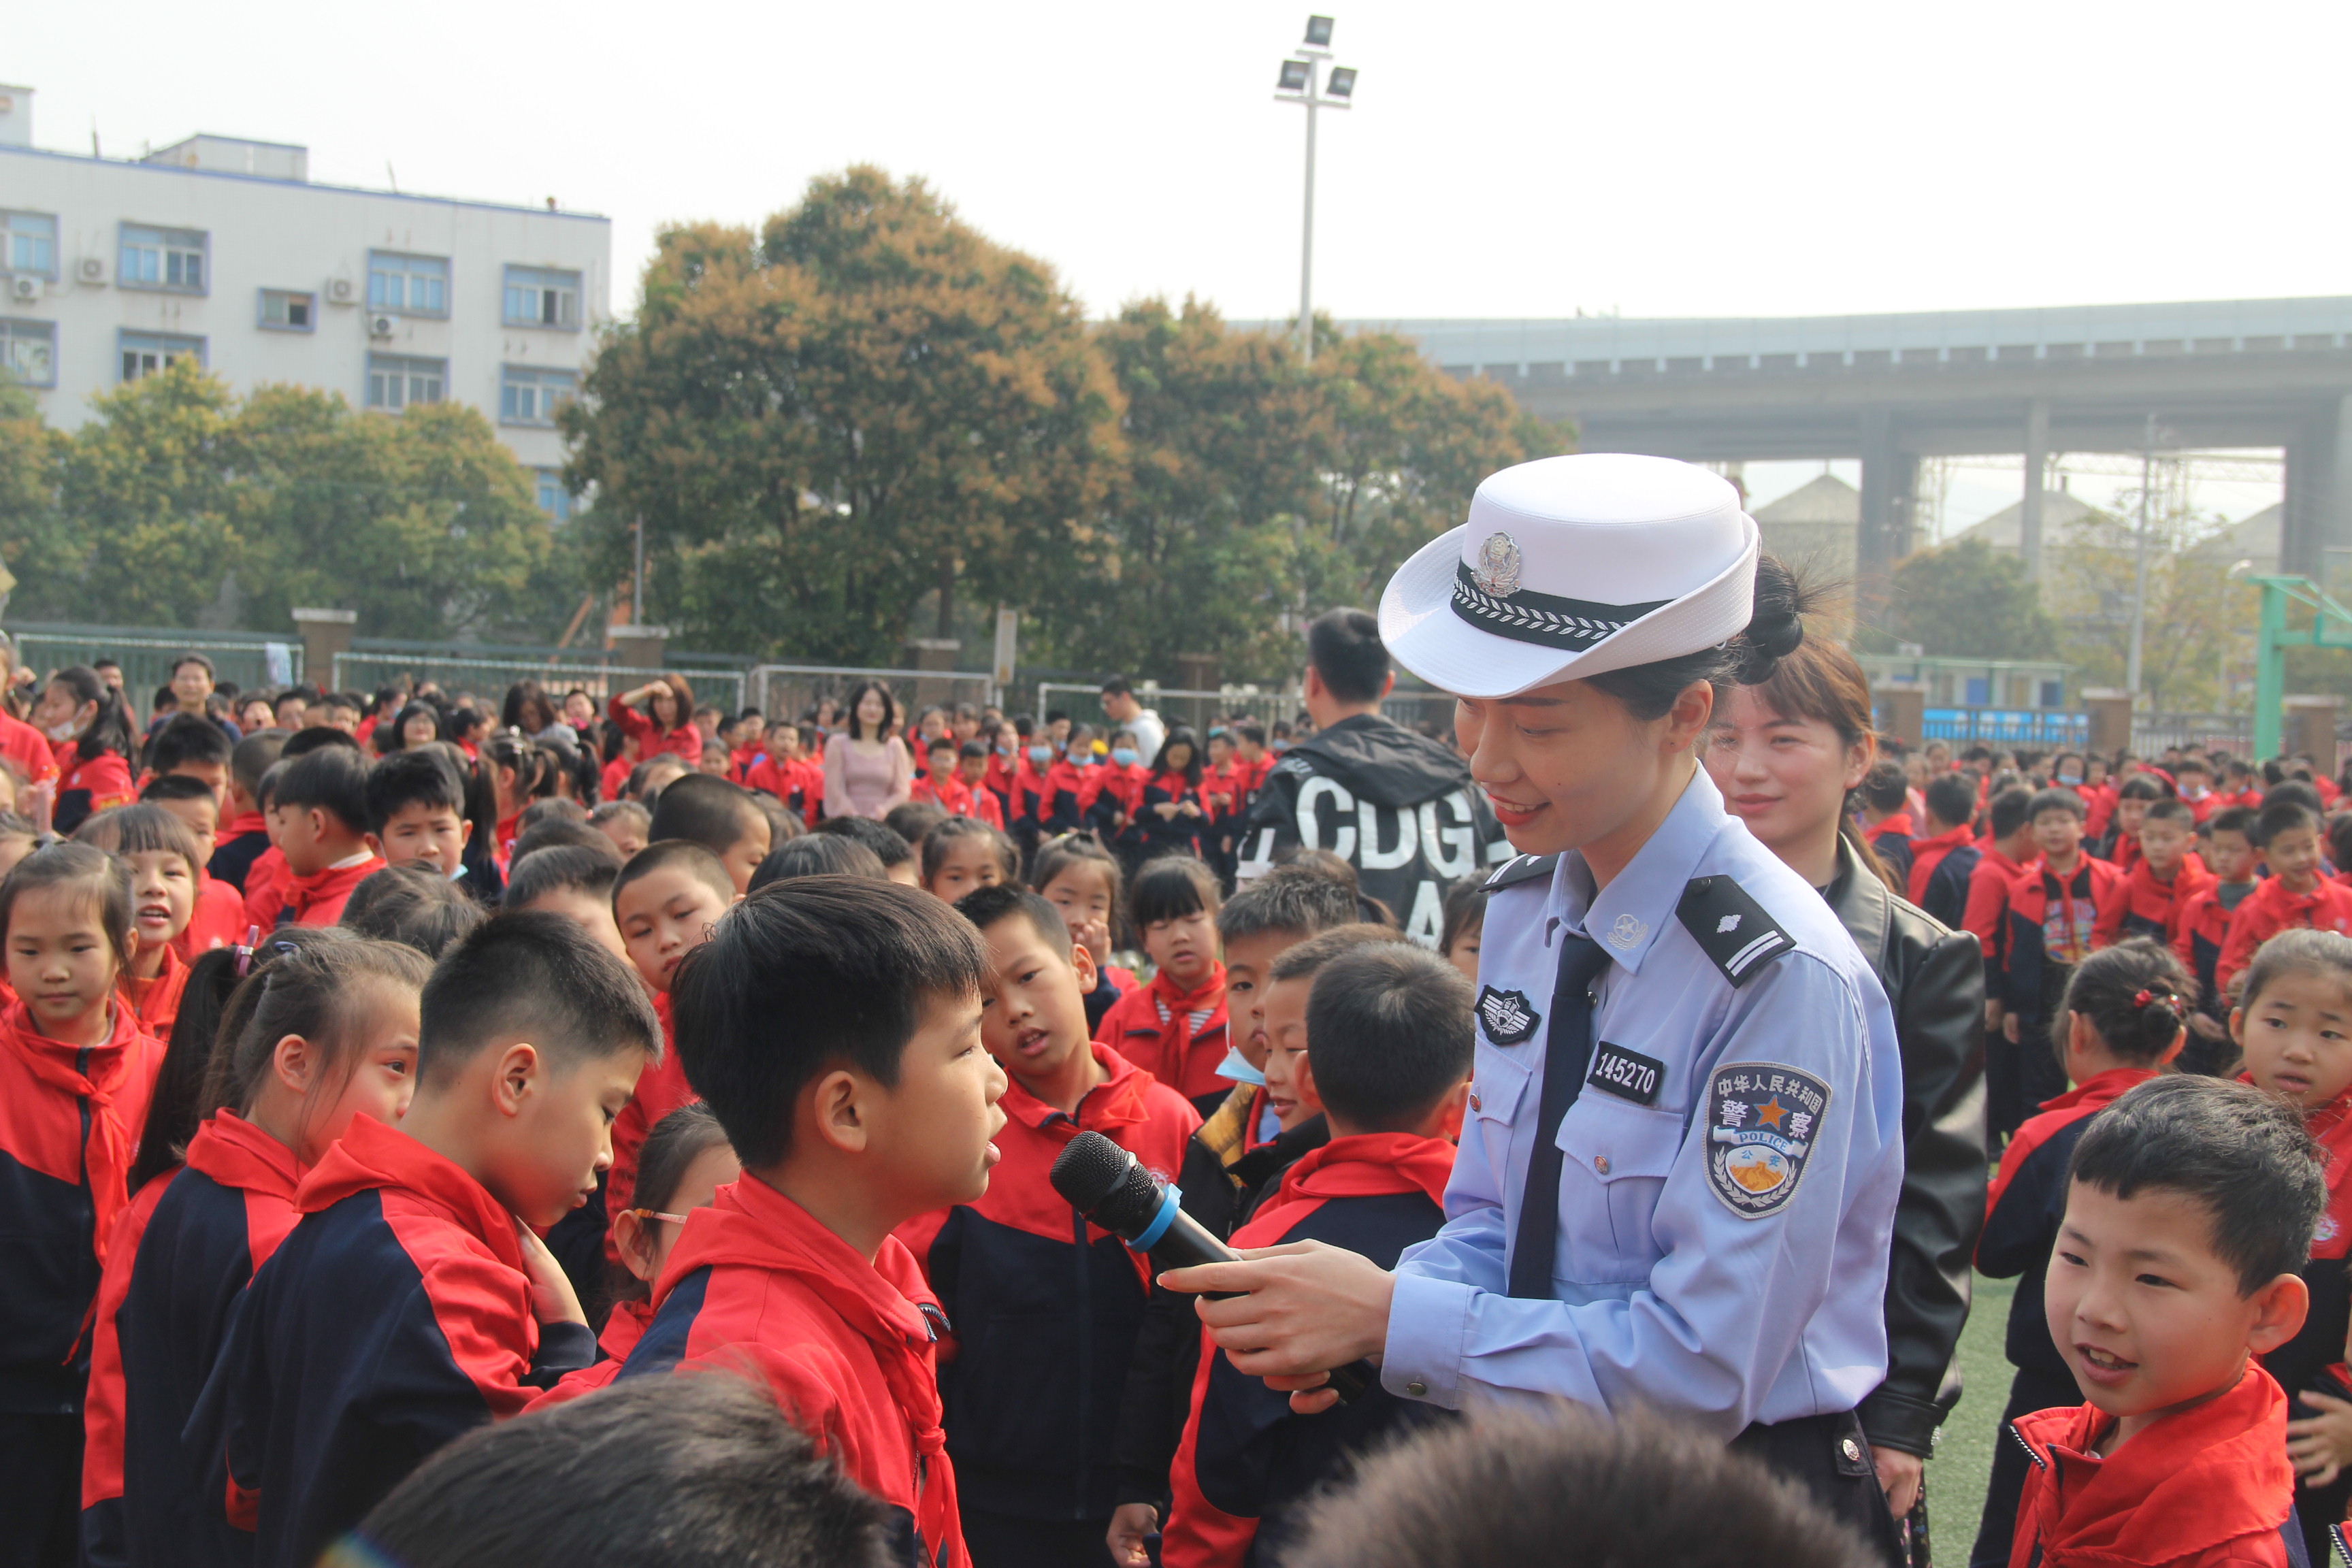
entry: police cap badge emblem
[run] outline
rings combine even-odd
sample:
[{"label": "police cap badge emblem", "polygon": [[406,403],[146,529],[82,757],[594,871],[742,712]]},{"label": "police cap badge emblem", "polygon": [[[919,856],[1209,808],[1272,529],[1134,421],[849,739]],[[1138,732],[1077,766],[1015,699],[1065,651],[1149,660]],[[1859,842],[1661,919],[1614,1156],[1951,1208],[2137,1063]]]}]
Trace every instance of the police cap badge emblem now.
[{"label": "police cap badge emblem", "polygon": [[1487,537],[1480,546],[1473,575],[1478,586],[1488,595],[1506,598],[1517,592],[1520,586],[1522,562],[1520,547],[1508,533],[1499,531]]}]

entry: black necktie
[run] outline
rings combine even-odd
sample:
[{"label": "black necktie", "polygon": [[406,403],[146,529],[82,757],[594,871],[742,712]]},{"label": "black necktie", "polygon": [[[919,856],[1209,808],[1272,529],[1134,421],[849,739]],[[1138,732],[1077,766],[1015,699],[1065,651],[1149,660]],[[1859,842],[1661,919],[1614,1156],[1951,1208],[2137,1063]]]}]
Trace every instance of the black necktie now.
[{"label": "black necktie", "polygon": [[1590,1067],[1593,1045],[1591,984],[1609,960],[1603,949],[1587,936],[1572,932],[1564,936],[1546,1040],[1546,1057],[1536,1140],[1527,1168],[1516,1237],[1510,1258],[1508,1294],[1516,1298],[1547,1300],[1552,1297],[1552,1270],[1557,1253],[1559,1186],[1564,1156],[1556,1137],[1565,1113],[1580,1095]]}]

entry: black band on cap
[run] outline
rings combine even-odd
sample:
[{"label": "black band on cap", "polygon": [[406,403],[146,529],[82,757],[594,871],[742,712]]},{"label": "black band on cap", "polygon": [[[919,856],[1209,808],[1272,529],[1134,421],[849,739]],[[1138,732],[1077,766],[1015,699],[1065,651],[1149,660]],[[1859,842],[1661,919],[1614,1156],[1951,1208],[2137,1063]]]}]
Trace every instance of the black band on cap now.
[{"label": "black band on cap", "polygon": [[1477,628],[1514,640],[1570,652],[1586,651],[1622,628],[1673,601],[1617,605],[1555,596],[1524,589],[1502,597],[1479,588],[1469,567],[1458,563],[1450,606],[1460,618]]}]

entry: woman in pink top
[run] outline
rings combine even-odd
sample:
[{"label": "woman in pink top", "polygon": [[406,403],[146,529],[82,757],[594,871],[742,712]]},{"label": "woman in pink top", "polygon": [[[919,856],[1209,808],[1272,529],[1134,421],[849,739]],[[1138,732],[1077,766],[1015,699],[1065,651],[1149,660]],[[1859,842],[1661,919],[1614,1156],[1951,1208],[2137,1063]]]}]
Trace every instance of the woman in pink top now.
[{"label": "woman in pink top", "polygon": [[911,796],[912,763],[905,745],[896,735],[898,707],[887,688],[871,680],[854,690],[847,704],[848,719],[844,731],[828,738],[824,750],[824,815],[855,816],[878,820]]}]

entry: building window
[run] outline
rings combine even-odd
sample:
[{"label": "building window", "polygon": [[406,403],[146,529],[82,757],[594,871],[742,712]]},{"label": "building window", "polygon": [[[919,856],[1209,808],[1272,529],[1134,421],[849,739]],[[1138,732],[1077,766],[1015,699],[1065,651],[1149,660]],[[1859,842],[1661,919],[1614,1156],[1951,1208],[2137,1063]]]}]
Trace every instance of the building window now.
[{"label": "building window", "polygon": [[572,372],[508,365],[503,370],[500,407],[500,423],[517,425],[552,426],[558,407],[576,395],[577,376]]},{"label": "building window", "polygon": [[123,287],[199,294],[206,292],[207,265],[207,236],[202,231],[170,230],[124,223],[121,226],[118,281]]},{"label": "building window", "polygon": [[446,361],[371,353],[368,362],[367,407],[395,413],[412,405],[436,403],[444,400],[446,377]]},{"label": "building window", "polygon": [[315,296],[310,292],[264,289],[260,293],[259,325],[268,331],[310,331],[315,329]]},{"label": "building window", "polygon": [[55,324],[47,321],[0,318],[0,365],[18,384],[33,387],[53,387],[56,384],[55,363]]},{"label": "building window", "polygon": [[56,217],[51,215],[20,212],[0,212],[0,237],[5,237],[5,246],[0,246],[0,270],[56,279]]},{"label": "building window", "polygon": [[559,469],[541,468],[536,470],[538,505],[558,523],[568,521],[572,516],[572,501]]},{"label": "building window", "polygon": [[157,373],[184,359],[192,359],[200,368],[206,363],[205,340],[201,337],[126,331],[119,333],[121,380],[128,384]]},{"label": "building window", "polygon": [[449,263],[447,258],[372,251],[370,258],[369,304],[372,309],[424,316],[447,316]]},{"label": "building window", "polygon": [[505,268],[503,319],[506,324],[575,330],[579,324],[580,273],[509,265]]}]

